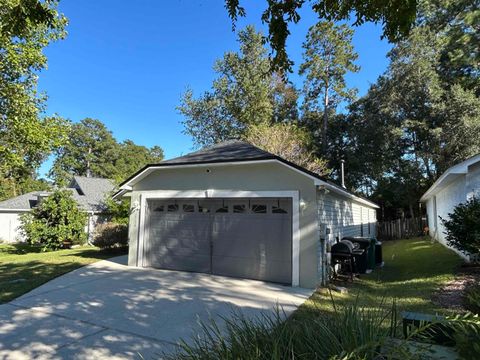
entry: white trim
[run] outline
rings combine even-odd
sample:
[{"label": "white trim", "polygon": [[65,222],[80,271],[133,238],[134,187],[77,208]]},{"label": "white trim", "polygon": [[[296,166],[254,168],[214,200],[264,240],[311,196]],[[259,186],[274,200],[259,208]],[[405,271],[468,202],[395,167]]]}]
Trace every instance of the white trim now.
[{"label": "white trim", "polygon": [[453,178],[448,183],[448,184],[452,181],[458,176],[467,174],[469,167],[478,162],[480,162],[480,153],[460,163],[453,166],[446,170],[422,196],[420,199],[421,202],[424,202],[430,198],[438,192],[436,188],[442,189],[441,185],[450,178]]},{"label": "white trim", "polygon": [[299,222],[300,216],[299,195],[299,191],[254,191],[232,190],[218,190],[209,189],[205,190],[189,190],[185,191],[167,190],[139,191],[140,195],[140,213],[137,256],[137,266],[143,266],[144,262],[145,219],[144,213],[146,208],[146,203],[147,199],[187,198],[243,198],[266,197],[284,197],[292,199],[292,286],[299,286],[300,274],[299,275],[300,266],[299,262],[300,250],[300,229]]},{"label": "white trim", "polygon": [[144,251],[144,241],[145,227],[145,223],[146,203],[146,196],[140,194],[139,196],[140,202],[139,215],[138,233],[137,242],[137,254],[136,265],[143,267],[144,259],[143,255]]},{"label": "white trim", "polygon": [[344,196],[357,202],[368,206],[375,209],[378,209],[379,207],[378,205],[368,200],[359,197],[345,190],[343,190],[326,182],[317,179],[315,185],[326,188],[330,191],[336,192],[336,193]]},{"label": "white trim", "polygon": [[379,206],[372,202],[361,198],[349,192],[311,175],[288,164],[277,159],[268,159],[264,160],[242,161],[230,162],[208,163],[176,165],[152,166],[145,169],[134,177],[126,184],[119,188],[126,191],[116,194],[115,198],[123,195],[127,191],[131,191],[134,184],[156,170],[176,168],[174,169],[204,167],[214,167],[238,165],[263,164],[264,163],[278,163],[312,180],[316,186],[324,186],[330,190],[371,207],[375,208],[379,208]]},{"label": "white trim", "polygon": [[10,213],[25,212],[29,212],[33,209],[12,209],[4,208],[0,208],[0,212]]}]

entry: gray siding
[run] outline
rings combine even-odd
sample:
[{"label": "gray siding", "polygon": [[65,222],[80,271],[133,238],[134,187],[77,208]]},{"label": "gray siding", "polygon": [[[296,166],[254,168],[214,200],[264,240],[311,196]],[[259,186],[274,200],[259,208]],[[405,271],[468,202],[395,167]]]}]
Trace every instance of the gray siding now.
[{"label": "gray siding", "polygon": [[322,191],[319,191],[318,205],[319,219],[320,224],[324,224],[330,230],[330,234],[332,239],[348,236],[376,236],[376,210],[366,205],[355,202],[350,199],[342,197],[336,194],[329,193],[325,195],[321,195]]},{"label": "gray siding", "polygon": [[328,275],[325,269],[327,269],[330,261],[330,256],[327,251],[331,245],[335,243],[337,238],[341,239],[346,236],[359,236],[372,237],[376,236],[376,209],[367,205],[353,201],[350,199],[331,192],[325,194],[323,190],[318,190],[317,195],[318,223],[319,239],[325,239],[325,243],[322,243],[318,252],[321,265],[318,266],[319,277],[324,284],[327,281]]}]

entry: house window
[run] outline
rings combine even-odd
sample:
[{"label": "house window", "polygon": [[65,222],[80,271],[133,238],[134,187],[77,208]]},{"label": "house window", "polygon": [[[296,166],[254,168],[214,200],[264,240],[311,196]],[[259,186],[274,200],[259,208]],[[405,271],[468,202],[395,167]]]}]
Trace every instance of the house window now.
[{"label": "house window", "polygon": [[184,204],[183,207],[183,212],[190,213],[195,211],[194,205],[190,204]]},{"label": "house window", "polygon": [[202,213],[209,213],[210,211],[210,209],[206,207],[199,204],[198,207],[198,211]]},{"label": "house window", "polygon": [[287,214],[288,212],[284,209],[279,206],[277,206],[273,205],[272,208],[272,213],[277,214]]},{"label": "house window", "polygon": [[228,213],[228,206],[224,205],[226,206],[224,206],[217,208],[215,212],[218,213]]},{"label": "house window", "polygon": [[233,205],[233,212],[236,213],[245,213],[246,211],[246,205],[244,204],[236,204],[238,205]]},{"label": "house window", "polygon": [[156,207],[156,209],[155,207],[153,211],[156,212],[163,212],[164,210],[164,205],[160,205]]},{"label": "house window", "polygon": [[267,213],[267,206],[263,204],[253,204],[251,208],[252,212],[255,213],[259,214],[263,214]]},{"label": "house window", "polygon": [[167,207],[167,211],[170,212],[176,212],[180,209],[179,208],[178,204],[169,204]]}]

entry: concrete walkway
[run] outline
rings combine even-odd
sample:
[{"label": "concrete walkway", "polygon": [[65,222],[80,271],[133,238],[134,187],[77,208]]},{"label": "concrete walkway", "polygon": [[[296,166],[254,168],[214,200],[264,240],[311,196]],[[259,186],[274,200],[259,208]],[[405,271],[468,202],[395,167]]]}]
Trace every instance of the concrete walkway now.
[{"label": "concrete walkway", "polygon": [[219,316],[228,316],[234,311],[241,311],[245,316],[254,317],[265,311],[272,311],[276,303],[289,314],[313,292],[305,289],[288,287],[264,282],[165,270],[132,268],[125,266],[126,256],[95,263],[76,270],[49,282],[7,304],[0,305],[0,359],[119,359],[152,358],[161,358],[162,353],[174,351],[176,342],[181,338],[188,339],[199,330],[198,320],[207,321],[211,318],[219,320]]}]

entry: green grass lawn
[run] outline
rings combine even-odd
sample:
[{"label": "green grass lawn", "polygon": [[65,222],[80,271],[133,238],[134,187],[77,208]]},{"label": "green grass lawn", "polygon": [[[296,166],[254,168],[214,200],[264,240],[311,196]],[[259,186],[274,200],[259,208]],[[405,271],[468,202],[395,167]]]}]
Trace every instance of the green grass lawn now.
[{"label": "green grass lawn", "polygon": [[[384,299],[388,303],[384,306],[391,306],[393,297],[397,302],[397,307],[399,311],[405,310],[431,313],[442,312],[446,310],[435,305],[431,300],[434,294],[440,287],[454,278],[455,274],[462,262],[461,258],[452,251],[437,243],[433,243],[427,238],[417,238],[413,239],[383,242],[383,259],[386,265],[367,275],[363,275],[352,283],[341,284],[349,289],[347,295],[332,291],[335,304],[346,305],[353,303],[357,298],[361,306],[370,307],[378,306]],[[293,317],[298,319],[303,316],[312,316],[311,311],[329,312],[333,310],[330,294],[327,289],[320,289],[312,295],[308,301],[297,310]]]},{"label": "green grass lawn", "polygon": [[86,246],[73,249],[48,252],[42,252],[41,248],[20,244],[13,245],[0,245],[0,304],[9,301],[31,290],[52,279],[82,266],[104,259],[123,254],[122,252],[101,250],[99,248]]}]

